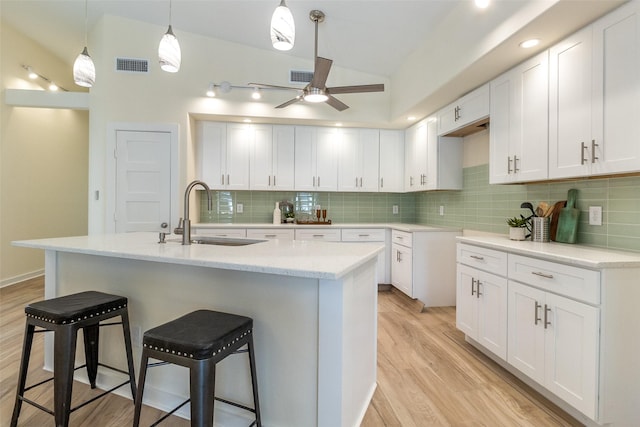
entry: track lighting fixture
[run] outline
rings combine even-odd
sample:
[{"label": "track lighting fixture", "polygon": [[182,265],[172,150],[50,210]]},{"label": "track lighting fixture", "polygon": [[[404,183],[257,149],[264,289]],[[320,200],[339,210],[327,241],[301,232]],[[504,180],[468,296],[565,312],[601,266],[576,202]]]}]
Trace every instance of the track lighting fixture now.
[{"label": "track lighting fixture", "polygon": [[68,93],[68,90],[62,87],[57,85],[54,81],[43,75],[35,71],[31,66],[27,65],[21,65],[23,69],[27,70],[28,79],[34,80],[41,79],[47,83],[47,88],[51,91],[56,91],[60,90]]},{"label": "track lighting fixture", "polygon": [[285,0],[281,0],[280,4],[275,10],[272,16],[271,23],[271,29],[270,31],[272,44],[275,49],[286,51],[293,48],[295,40],[295,25],[291,11],[286,5]]},{"label": "track lighting fixture", "polygon": [[238,89],[251,90],[251,98],[256,101],[262,99],[262,90],[267,90],[270,88],[260,88],[253,86],[232,85],[229,81],[224,81],[218,84],[210,82],[206,91],[206,96],[211,97],[215,97],[220,94],[224,94],[228,93],[233,89]]},{"label": "track lighting fixture", "polygon": [[169,2],[169,24],[167,32],[165,33],[160,42],[158,50],[159,61],[161,69],[167,72],[175,73],[179,71],[181,63],[181,50],[177,39],[173,32],[171,23],[172,13],[172,5],[171,0]]},{"label": "track lighting fixture", "polygon": [[88,4],[88,0],[85,0],[85,45],[83,50],[77,57],[74,63],[73,68],[74,81],[78,85],[84,87],[92,87],[95,82],[96,73],[94,64],[92,59],[89,55],[87,47],[87,34]]}]

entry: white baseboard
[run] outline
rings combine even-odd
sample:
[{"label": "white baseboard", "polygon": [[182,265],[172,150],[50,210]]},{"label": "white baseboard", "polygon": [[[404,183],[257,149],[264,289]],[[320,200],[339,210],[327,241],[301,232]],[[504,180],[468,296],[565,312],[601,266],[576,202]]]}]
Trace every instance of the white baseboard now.
[{"label": "white baseboard", "polygon": [[0,280],[0,288],[9,286],[44,275],[44,269],[40,269],[35,271],[16,276],[9,278]]}]

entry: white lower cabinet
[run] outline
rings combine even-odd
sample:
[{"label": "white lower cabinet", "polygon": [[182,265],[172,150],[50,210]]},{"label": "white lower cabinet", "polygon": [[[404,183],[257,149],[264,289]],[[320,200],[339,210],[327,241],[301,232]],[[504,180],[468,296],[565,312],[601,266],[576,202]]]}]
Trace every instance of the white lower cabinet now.
[{"label": "white lower cabinet", "polygon": [[341,242],[360,243],[380,243],[385,245],[385,250],[379,253],[378,258],[377,272],[378,280],[378,284],[390,284],[390,267],[389,258],[390,250],[387,240],[388,231],[382,228],[378,229],[366,229],[362,228],[348,229],[346,228],[341,230]]},{"label": "white lower cabinet", "polygon": [[509,321],[508,362],[583,413],[591,418],[595,418],[597,394],[599,333],[599,309],[585,304],[526,285],[509,281]]},{"label": "white lower cabinet", "polygon": [[458,274],[457,287],[457,299],[456,326],[468,336],[475,340],[505,361],[507,357],[507,279],[499,276],[464,265],[459,264],[457,270]]},{"label": "white lower cabinet", "polygon": [[392,274],[392,285],[410,297],[414,298],[413,285],[413,260],[412,262],[413,253],[412,248],[395,243],[392,243],[392,250],[391,266]]}]

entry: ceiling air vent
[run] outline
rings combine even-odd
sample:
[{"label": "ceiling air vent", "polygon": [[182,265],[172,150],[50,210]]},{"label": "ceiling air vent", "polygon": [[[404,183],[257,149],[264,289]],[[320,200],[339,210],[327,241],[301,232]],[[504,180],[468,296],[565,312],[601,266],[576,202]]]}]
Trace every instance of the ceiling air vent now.
[{"label": "ceiling air vent", "polygon": [[306,83],[304,84],[311,82],[311,81],[313,77],[313,71],[290,70],[290,75],[289,82],[292,83]]},{"label": "ceiling air vent", "polygon": [[122,72],[145,73],[149,73],[149,61],[146,59],[124,58],[117,57],[116,60],[116,71]]}]

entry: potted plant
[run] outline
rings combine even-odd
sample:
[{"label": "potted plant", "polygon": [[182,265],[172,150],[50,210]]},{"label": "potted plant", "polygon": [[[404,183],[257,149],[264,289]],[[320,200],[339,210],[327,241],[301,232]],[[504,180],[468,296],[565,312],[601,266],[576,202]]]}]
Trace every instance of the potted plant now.
[{"label": "potted plant", "polygon": [[509,239],[514,240],[520,241],[521,240],[525,240],[525,230],[527,223],[527,219],[521,216],[522,217],[515,217],[507,219],[507,223],[510,227],[509,232]]}]

